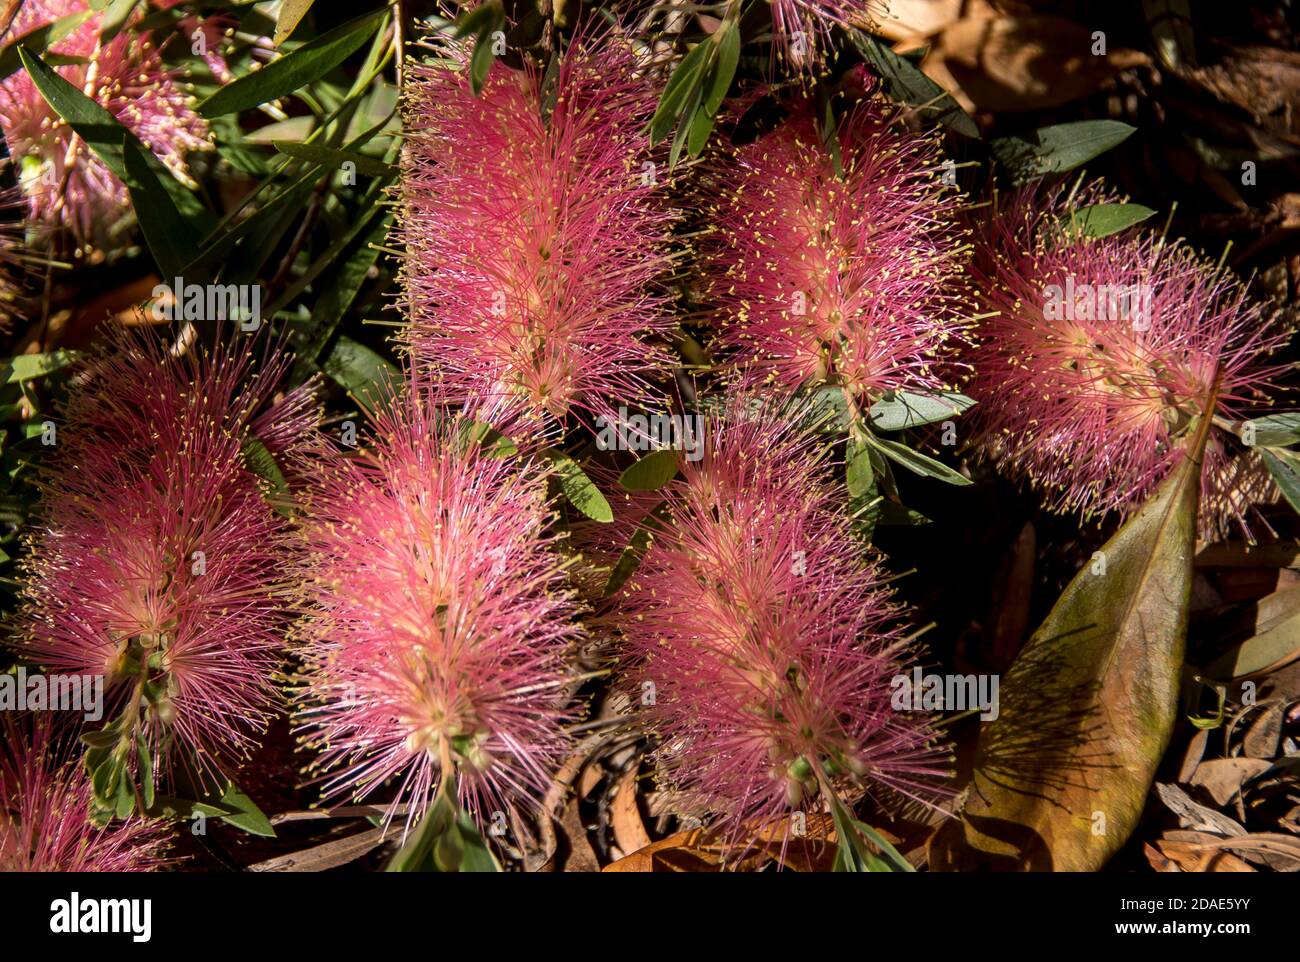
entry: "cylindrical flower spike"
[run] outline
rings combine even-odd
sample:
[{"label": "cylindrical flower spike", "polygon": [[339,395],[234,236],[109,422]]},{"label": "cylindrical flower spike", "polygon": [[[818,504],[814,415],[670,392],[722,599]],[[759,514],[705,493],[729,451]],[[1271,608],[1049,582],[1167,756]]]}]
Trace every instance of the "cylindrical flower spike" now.
[{"label": "cylindrical flower spike", "polygon": [[961,277],[968,245],[956,222],[958,197],[944,181],[937,141],[891,125],[879,100],[860,103],[838,126],[843,176],[838,175],[809,108],[801,107],[779,128],[751,143],[727,149],[713,167],[707,189],[719,200],[709,208],[717,228],[705,244],[712,299],[717,308],[720,338],[749,386],[773,384],[785,392],[822,383],[839,383],[864,408],[886,391],[945,387],[935,368],[963,330]]},{"label": "cylindrical flower spike", "polygon": [[513,801],[539,798],[565,745],[564,723],[569,720],[567,656],[582,634],[561,558],[546,527],[550,513],[543,476],[525,461],[496,457],[477,440],[477,423],[450,415],[417,391],[379,417],[374,448],[322,470],[306,501],[301,641],[306,670],[299,711],[309,744],[319,748],[324,796],[365,798],[389,784],[394,805],[409,804],[407,825],[414,825],[450,776],[460,798],[484,824]]},{"label": "cylindrical flower spike", "polygon": [[[292,394],[278,404],[269,399],[286,362],[284,355],[255,369],[249,347],[190,348],[182,358],[173,358],[154,332],[115,332],[105,354],[83,364],[59,425],[51,422],[53,447],[44,459],[43,491],[23,565],[25,577],[17,643],[25,657],[51,671],[104,677],[107,719],[118,725],[120,754],[135,777],[152,782],[178,764],[188,779],[211,780],[225,764],[247,753],[276,699],[271,676],[280,663],[286,624],[284,581],[290,561],[287,520],[269,504],[252,469],[268,454],[292,458],[297,438],[310,438],[316,415]],[[148,779],[136,751],[142,738],[154,778]],[[256,418],[266,441],[250,429]]]},{"label": "cylindrical flower spike", "polygon": [[117,821],[102,829],[93,824],[92,789],[88,772],[53,732],[53,725],[47,717],[18,719],[7,713],[0,722],[0,816],[0,872],[147,872],[164,864],[165,831],[160,824],[137,818]]},{"label": "cylindrical flower spike", "polygon": [[1245,527],[1243,484],[1256,493],[1268,487],[1257,459],[1226,429],[1260,401],[1280,370],[1263,362],[1285,339],[1232,274],[1152,231],[1132,230],[1100,238],[1083,236],[1077,211],[1117,199],[1095,184],[1070,197],[1063,188],[1049,193],[1029,188],[1003,200],[980,247],[974,268],[984,311],[972,385],[982,449],[1012,476],[1025,478],[1045,493],[1053,509],[1094,514],[1132,511],[1185,455],[1183,442],[1197,417],[1216,418],[1203,467],[1202,535],[1220,534],[1233,516]]},{"label": "cylindrical flower spike", "polygon": [[893,710],[890,684],[908,654],[899,614],[835,502],[819,443],[802,425],[806,411],[770,406],[757,411],[737,399],[705,422],[704,459],[682,462],[680,476],[661,491],[668,515],[609,616],[626,637],[639,713],[660,737],[660,768],[675,798],[688,808],[720,816],[731,841],[741,841],[745,823],[751,829],[792,810],[809,811],[823,785],[841,789],[852,783],[923,800],[933,797],[946,755],[936,748],[928,717]]},{"label": "cylindrical flower spike", "polygon": [[[572,40],[553,80],[495,62],[479,95],[473,93],[467,71],[435,66],[413,66],[404,109],[409,135],[403,168],[400,235],[408,252],[403,272],[411,322],[405,336],[416,372],[437,382],[452,403],[491,398],[529,416],[562,418],[573,410],[599,415],[646,398],[645,376],[663,363],[663,354],[648,341],[665,328],[664,298],[654,285],[670,264],[664,245],[673,217],[660,200],[669,176],[643,131],[655,108],[657,90],[637,70],[630,48],[620,39]],[[463,51],[453,46],[447,55],[463,58]]]},{"label": "cylindrical flower spike", "polygon": [[[84,0],[24,0],[15,16],[7,36],[18,37],[66,17],[85,14],[84,22],[50,46],[50,53],[82,58],[87,62],[57,67],[56,71],[132,131],[179,179],[188,180],[187,152],[212,148],[207,123],[195,112],[192,96],[184,90],[174,70],[164,65],[156,42],[148,31],[136,32],[129,23],[106,43],[100,41],[105,13],[92,11]],[[115,226],[131,208],[127,188],[47,102],[25,71],[19,70],[0,82],[0,128],[19,167],[21,184],[28,197],[31,220],[50,227],[68,227],[79,246],[111,247]]]}]

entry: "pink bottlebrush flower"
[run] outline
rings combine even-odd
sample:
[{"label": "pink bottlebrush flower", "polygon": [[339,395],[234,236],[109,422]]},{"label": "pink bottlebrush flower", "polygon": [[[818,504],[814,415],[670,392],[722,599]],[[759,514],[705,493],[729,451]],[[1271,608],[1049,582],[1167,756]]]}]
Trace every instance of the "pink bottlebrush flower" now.
[{"label": "pink bottlebrush flower", "polygon": [[132,817],[99,829],[92,822],[92,792],[89,774],[53,733],[49,718],[17,720],[8,712],[0,722],[0,833],[0,872],[146,872],[164,865],[165,832],[160,825]]},{"label": "pink bottlebrush flower", "polygon": [[282,596],[290,555],[286,520],[268,503],[250,466],[257,464],[251,425],[256,417],[270,452],[292,459],[290,436],[309,436],[315,415],[290,397],[277,405],[268,402],[287,361],[282,353],[256,369],[249,347],[223,346],[172,357],[152,330],[115,332],[104,355],[85,362],[56,431],[57,444],[44,458],[43,492],[27,554],[18,646],[27,658],[53,672],[104,675],[108,718],[126,713],[156,753],[155,773],[179,763],[190,775],[207,779],[228,761],[247,755],[276,700],[271,676],[280,664],[286,618]]},{"label": "pink bottlebrush flower", "polygon": [[800,69],[819,64],[822,59],[822,50],[829,41],[831,29],[835,26],[853,26],[866,29],[873,23],[872,8],[879,5],[872,0],[770,0],[774,48],[791,66]]},{"label": "pink bottlebrush flower", "polygon": [[[1003,469],[1045,491],[1054,510],[1099,514],[1133,510],[1184,456],[1183,442],[1198,416],[1211,413],[1221,423],[1246,416],[1280,370],[1263,364],[1261,359],[1286,341],[1238,281],[1178,243],[1166,243],[1158,233],[1136,229],[1102,238],[1081,238],[1069,226],[1072,211],[1116,199],[1094,184],[1072,199],[1063,191],[1021,190],[999,206],[979,253],[974,272],[988,317],[982,320],[971,393],[980,403],[975,410],[983,449]],[[1243,500],[1220,487],[1242,468],[1224,463],[1237,441],[1216,425],[1210,439],[1202,475],[1204,499],[1203,535],[1221,531],[1228,514],[1245,521]]]},{"label": "pink bottlebrush flower", "polygon": [[[667,176],[643,131],[656,106],[657,90],[637,70],[631,50],[619,39],[571,41],[552,87],[533,69],[521,72],[494,62],[482,92],[475,97],[466,71],[419,65],[411,69],[404,110],[409,135],[403,167],[400,235],[408,251],[403,275],[412,318],[405,338],[418,373],[430,375],[454,404],[477,398],[508,399],[515,411],[561,418],[573,409],[608,415],[615,405],[645,399],[644,377],[664,360],[647,339],[666,329],[665,298],[653,286],[670,264],[664,243],[673,217],[659,201]],[[460,47],[450,47],[446,55],[465,59]]]},{"label": "pink bottlebrush flower", "polygon": [[641,695],[639,713],[660,736],[659,760],[668,785],[687,807],[719,815],[735,842],[745,822],[763,824],[805,804],[818,793],[817,765],[837,789],[850,781],[924,800],[935,790],[928,780],[943,774],[943,753],[935,748],[928,718],[892,710],[890,679],[900,672],[907,647],[894,605],[837,507],[818,443],[802,426],[797,409],[768,407],[755,414],[734,399],[723,414],[706,420],[705,456],[697,463],[682,461],[680,476],[661,491],[669,516],[609,616],[622,629],[633,664],[634,693]]},{"label": "pink bottlebrush flower", "polygon": [[409,803],[408,826],[418,822],[452,768],[460,803],[474,803],[480,821],[514,801],[540,796],[565,745],[567,654],[582,634],[554,540],[544,529],[551,514],[541,473],[514,460],[490,457],[470,437],[471,423],[451,417],[416,391],[379,418],[374,448],[324,471],[307,496],[302,637],[307,679],[299,698],[310,745],[319,746],[324,797],[366,798],[388,783],[394,790],[393,805]]},{"label": "pink bottlebrush flower", "polygon": [[[50,47],[51,53],[84,58],[88,63],[56,67],[57,71],[131,130],[178,178],[188,182],[187,152],[212,148],[207,124],[194,110],[191,97],[163,61],[150,33],[126,26],[106,44],[99,41],[104,13],[92,13],[84,0],[25,0],[14,18],[9,35],[15,37],[80,12],[91,14],[79,27]],[[0,82],[0,128],[20,169],[21,182],[28,199],[31,219],[50,228],[67,227],[79,245],[110,247],[114,227],[131,208],[127,188],[53,110],[22,69]]]},{"label": "pink bottlebrush flower", "polygon": [[934,367],[962,333],[960,277],[967,245],[956,223],[958,198],[942,181],[937,141],[893,127],[878,100],[863,102],[839,124],[839,138],[844,177],[838,177],[809,110],[801,106],[782,126],[752,143],[727,149],[713,167],[706,189],[716,200],[709,209],[717,229],[706,243],[705,260],[721,338],[749,386],[773,383],[788,393],[808,384],[839,383],[864,406],[889,390],[945,387]]},{"label": "pink bottlebrush flower", "polygon": [[[228,48],[240,21],[238,17],[216,11],[205,11],[197,14],[179,19],[175,28],[185,40],[190,49],[204,61],[215,80],[223,85],[236,79],[227,59]],[[275,55],[275,48],[270,37],[255,37],[251,53],[260,60],[269,60]],[[152,5],[160,10],[174,9],[185,4],[188,0],[152,0]]]}]

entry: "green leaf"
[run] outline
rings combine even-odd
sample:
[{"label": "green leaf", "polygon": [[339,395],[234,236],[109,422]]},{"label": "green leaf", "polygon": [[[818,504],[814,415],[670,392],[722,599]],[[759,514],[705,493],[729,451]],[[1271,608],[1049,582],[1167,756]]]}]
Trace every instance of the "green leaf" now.
[{"label": "green leaf", "polygon": [[511,457],[518,453],[518,448],[514,441],[484,422],[468,420],[461,422],[460,429],[465,440],[471,444],[479,445],[483,450],[484,456],[493,459]]},{"label": "green leaf", "polygon": [[920,512],[888,499],[881,499],[875,507],[875,523],[879,525],[892,526],[905,526],[920,525],[932,523],[931,519]]},{"label": "green leaf", "polygon": [[897,431],[953,418],[959,416],[977,403],[972,399],[959,393],[951,392],[926,393],[897,391],[873,403],[868,414],[871,427],[880,431]]},{"label": "green leaf", "polygon": [[713,116],[706,112],[705,107],[699,106],[691,119],[687,140],[687,152],[690,157],[698,157],[706,144],[714,126],[715,120]]},{"label": "green leaf", "polygon": [[277,48],[285,40],[289,38],[312,6],[314,0],[282,0],[277,18],[275,31],[272,41]]},{"label": "green leaf", "polygon": [[121,734],[113,724],[102,729],[82,732],[79,737],[81,742],[91,748],[113,748],[121,739]]},{"label": "green leaf", "polygon": [[87,9],[61,17],[50,23],[29,31],[0,50],[0,80],[5,79],[23,66],[18,53],[20,47],[35,56],[43,56],[48,47],[72,33],[96,13],[92,10]]},{"label": "green leaf", "polygon": [[851,812],[834,793],[828,792],[832,818],[836,833],[838,848],[832,871],[839,872],[915,872],[914,867],[880,833],[854,818]]},{"label": "green leaf", "polygon": [[153,754],[142,733],[137,733],[136,744],[142,800],[146,811],[154,807],[155,801],[155,788],[153,774]]},{"label": "green leaf", "polygon": [[233,814],[232,810],[220,807],[209,802],[200,802],[164,795],[157,795],[153,805],[149,806],[147,813],[152,818],[172,818],[186,820],[192,818],[196,813],[208,817],[218,818]]},{"label": "green leaf", "polygon": [[1098,238],[1109,236],[1124,230],[1153,216],[1156,211],[1143,205],[1123,203],[1109,203],[1089,206],[1061,216],[1061,224],[1068,234],[1079,237]]},{"label": "green leaf", "polygon": [[1300,513],[1300,457],[1287,449],[1275,448],[1260,452],[1265,464],[1286,500],[1296,511]]},{"label": "green leaf", "polygon": [[269,63],[260,70],[249,73],[220,88],[198,105],[198,113],[206,119],[253,108],[289,94],[322,78],[363,46],[378,29],[381,19],[388,15],[388,6],[383,6],[339,26]]},{"label": "green leaf", "polygon": [[101,44],[108,44],[124,27],[140,0],[113,0],[106,8],[101,24],[100,39]]},{"label": "green leaf", "polygon": [[1281,413],[1261,417],[1245,422],[1239,435],[1244,439],[1251,438],[1248,445],[1262,447],[1283,447],[1300,442],[1300,413]]},{"label": "green leaf", "polygon": [[670,448],[651,452],[624,470],[619,478],[620,486],[629,491],[651,491],[660,489],[678,474],[678,453]]},{"label": "green leaf", "polygon": [[664,529],[670,518],[666,502],[660,502],[646,517],[638,527],[611,572],[602,593],[602,597],[609,597],[621,589],[638,567],[656,532]]},{"label": "green leaf", "polygon": [[400,375],[397,368],[389,361],[366,346],[345,336],[339,336],[333,349],[321,365],[325,373],[346,389],[355,398],[372,412],[387,399],[392,396],[400,382]]},{"label": "green leaf", "polygon": [[182,275],[183,268],[196,257],[199,238],[190,223],[180,214],[167,191],[152,170],[141,146],[133,139],[124,139],[123,152],[126,176],[125,181],[142,231],[149,248],[163,276],[169,280]]},{"label": "green leaf", "polygon": [[110,113],[45,64],[40,58],[20,47],[17,54],[34,84],[48,103],[96,153],[113,174],[124,180],[127,176],[122,151],[123,138],[134,136]]},{"label": "green leaf", "polygon": [[136,808],[136,798],[134,781],[129,770],[124,764],[117,783],[116,795],[113,800],[114,814],[118,819],[126,819],[134,813]]},{"label": "green leaf", "polygon": [[271,452],[259,438],[249,435],[244,441],[241,450],[248,469],[265,483],[264,488],[268,501],[282,516],[292,517],[290,489],[286,480]]},{"label": "green leaf", "polygon": [[899,442],[874,436],[868,433],[865,437],[867,442],[891,460],[919,475],[936,478],[950,484],[960,486],[971,485],[971,480],[944,464],[914,450]]},{"label": "green leaf", "polygon": [[232,814],[220,814],[221,820],[250,834],[263,837],[276,837],[275,830],[265,815],[255,803],[231,781],[214,803]]},{"label": "green leaf", "polygon": [[87,764],[93,766],[91,773],[92,792],[95,802],[102,808],[109,810],[115,809],[117,796],[125,771],[125,766],[120,756],[116,752],[100,750],[102,756],[93,750],[87,754]]},{"label": "green leaf", "polygon": [[459,872],[501,872],[500,866],[475,825],[468,815],[462,810],[457,815],[455,827],[459,834],[462,850],[459,868]]},{"label": "green leaf", "polygon": [[1015,183],[1024,184],[1050,174],[1074,169],[1122,142],[1134,133],[1136,128],[1116,121],[1105,120],[1075,122],[1045,127],[1025,135],[994,139],[989,144],[990,151],[1002,166],[1007,169]]},{"label": "green leaf", "polygon": [[481,93],[489,75],[495,56],[493,49],[494,45],[491,28],[486,28],[477,38],[470,62],[470,75],[471,89],[476,96]]},{"label": "green leaf", "polygon": [[24,382],[45,376],[71,364],[81,356],[77,351],[60,349],[49,353],[18,355],[0,363],[0,383],[9,384]]},{"label": "green leaf", "polygon": [[1188,455],[1140,509],[1076,575],[1002,680],[998,718],[984,724],[976,759],[974,783],[963,812],[963,822],[951,827],[937,849],[943,867],[974,866],[1057,871],[1097,871],[1122,847],[1138,821],[1176,719],[1191,598],[1201,460],[1210,422],[1204,419],[1191,440]]},{"label": "green leaf", "polygon": [[311,311],[311,320],[314,330],[307,347],[299,351],[292,382],[297,383],[306,378],[331,338],[339,322],[356,297],[380,255],[378,246],[384,243],[391,221],[391,215],[383,212],[368,230],[351,240],[329,276],[322,284],[320,293]]},{"label": "green leaf", "polygon": [[693,125],[693,120],[701,98],[701,90],[698,86],[691,94],[687,102],[686,108],[682,115],[683,119],[679,126],[670,146],[668,163],[670,169],[675,168],[682,151],[686,147]]},{"label": "green leaf", "polygon": [[552,464],[561,489],[571,504],[588,517],[598,522],[608,523],[613,521],[613,511],[607,500],[577,462],[560,450],[552,448],[544,452]]},{"label": "green leaf", "polygon": [[827,433],[841,433],[848,429],[853,420],[841,387],[837,385],[830,385],[806,390],[800,395],[806,397],[813,417],[818,423],[819,429]]},{"label": "green leaf", "polygon": [[353,163],[358,172],[367,176],[392,177],[397,175],[398,167],[355,152],[327,147],[312,143],[299,143],[276,140],[271,143],[277,151],[283,154],[310,162],[322,167],[341,169],[344,163]]},{"label": "green leaf", "polygon": [[649,138],[652,144],[657,144],[665,138],[683,112],[689,98],[699,92],[704,70],[710,58],[714,45],[708,41],[696,44],[678,65],[666,84],[655,113],[648,125]]},{"label": "green leaf", "polygon": [[847,447],[846,460],[846,483],[850,496],[860,497],[871,491],[875,478],[871,463],[870,448],[866,445],[854,440],[850,440]]},{"label": "green leaf", "polygon": [[485,31],[489,32],[504,23],[504,9],[500,3],[492,0],[488,2],[480,3],[465,13],[458,19],[453,37],[458,40],[473,35],[478,35]]},{"label": "green leaf", "polygon": [[711,119],[715,117],[732,84],[739,60],[741,45],[741,34],[739,24],[733,21],[725,21],[715,38],[718,48],[717,60],[713,68],[703,102],[703,109]]},{"label": "green leaf", "polygon": [[418,872],[437,871],[438,867],[435,852],[446,835],[455,829],[458,812],[447,791],[440,791],[415,829],[407,837],[404,843],[385,866],[385,872]]},{"label": "green leaf", "polygon": [[872,36],[855,29],[849,29],[850,38],[863,58],[885,81],[893,98],[909,105],[923,107],[925,111],[935,113],[939,122],[966,136],[979,138],[979,130],[975,122],[960,106],[952,96],[909,61]]}]

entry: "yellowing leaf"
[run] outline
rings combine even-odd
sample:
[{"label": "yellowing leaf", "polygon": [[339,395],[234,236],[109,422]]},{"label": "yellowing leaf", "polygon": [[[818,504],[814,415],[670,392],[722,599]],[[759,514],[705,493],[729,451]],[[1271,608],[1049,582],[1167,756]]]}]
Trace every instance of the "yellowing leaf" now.
[{"label": "yellowing leaf", "polygon": [[1099,868],[1123,845],[1137,822],[1175,721],[1189,614],[1199,488],[1199,465],[1209,424],[1206,420],[1190,445],[1188,457],[1072,581],[1003,680],[1000,713],[981,734],[972,786],[959,823],[940,834],[930,852],[938,866],[1090,872]]}]

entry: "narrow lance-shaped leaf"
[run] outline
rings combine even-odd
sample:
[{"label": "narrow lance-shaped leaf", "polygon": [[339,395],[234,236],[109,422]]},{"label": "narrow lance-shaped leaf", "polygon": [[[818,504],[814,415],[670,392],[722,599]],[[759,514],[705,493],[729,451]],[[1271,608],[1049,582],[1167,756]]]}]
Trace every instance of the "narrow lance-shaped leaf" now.
[{"label": "narrow lance-shaped leaf", "polygon": [[679,453],[672,449],[661,449],[650,453],[625,469],[620,476],[619,482],[627,491],[647,491],[660,489],[677,475],[679,466]]},{"label": "narrow lance-shaped leaf", "polygon": [[388,8],[382,7],[347,22],[270,63],[260,70],[241,77],[219,89],[200,104],[197,110],[202,117],[212,118],[255,107],[291,93],[323,77],[364,45],[378,28],[381,17],[387,16]]},{"label": "narrow lance-shaped leaf", "polygon": [[990,150],[999,163],[1009,171],[1014,183],[1023,184],[1050,174],[1074,169],[1122,142],[1135,132],[1135,128],[1117,121],[1105,120],[1091,120],[1044,127],[1024,135],[996,139],[989,142]]},{"label": "narrow lance-shaped leaf", "polygon": [[1139,204],[1115,203],[1093,205],[1068,213],[1061,218],[1062,225],[1068,234],[1091,238],[1100,238],[1112,235],[1149,218],[1156,212],[1152,209]]},{"label": "narrow lance-shaped leaf", "polygon": [[1285,448],[1261,449],[1261,456],[1283,496],[1296,511],[1300,513],[1300,457]]},{"label": "narrow lance-shaped leaf", "polygon": [[1176,718],[1190,604],[1201,462],[1210,421],[1203,418],[1184,459],[1133,518],[1114,535],[1071,582],[1002,681],[999,713],[981,734],[972,787],[960,821],[943,833],[934,850],[941,865],[1087,872],[1099,869],[1126,841],[1137,822]]},{"label": "narrow lance-shaped leaf", "polygon": [[344,163],[353,163],[357,172],[369,176],[378,176],[383,177],[396,175],[397,168],[380,160],[351,151],[331,148],[312,143],[298,143],[279,140],[271,142],[277,151],[288,156],[308,161],[323,167],[335,167],[341,169]]},{"label": "narrow lance-shaped leaf", "polygon": [[198,234],[180,213],[148,163],[145,152],[133,138],[126,138],[123,145],[124,164],[126,175],[125,182],[148,246],[163,276],[170,283],[197,254]]},{"label": "narrow lance-shaped leaf", "polygon": [[907,59],[897,54],[876,38],[851,28],[850,37],[862,56],[884,79],[888,85],[891,96],[907,104],[923,108],[923,117],[936,116],[939,121],[959,133],[970,137],[979,138],[979,131],[975,122],[947,92]]},{"label": "narrow lance-shaped leaf", "polygon": [[314,0],[283,0],[277,19],[275,31],[272,42],[277,47],[292,34],[311,7]]}]

